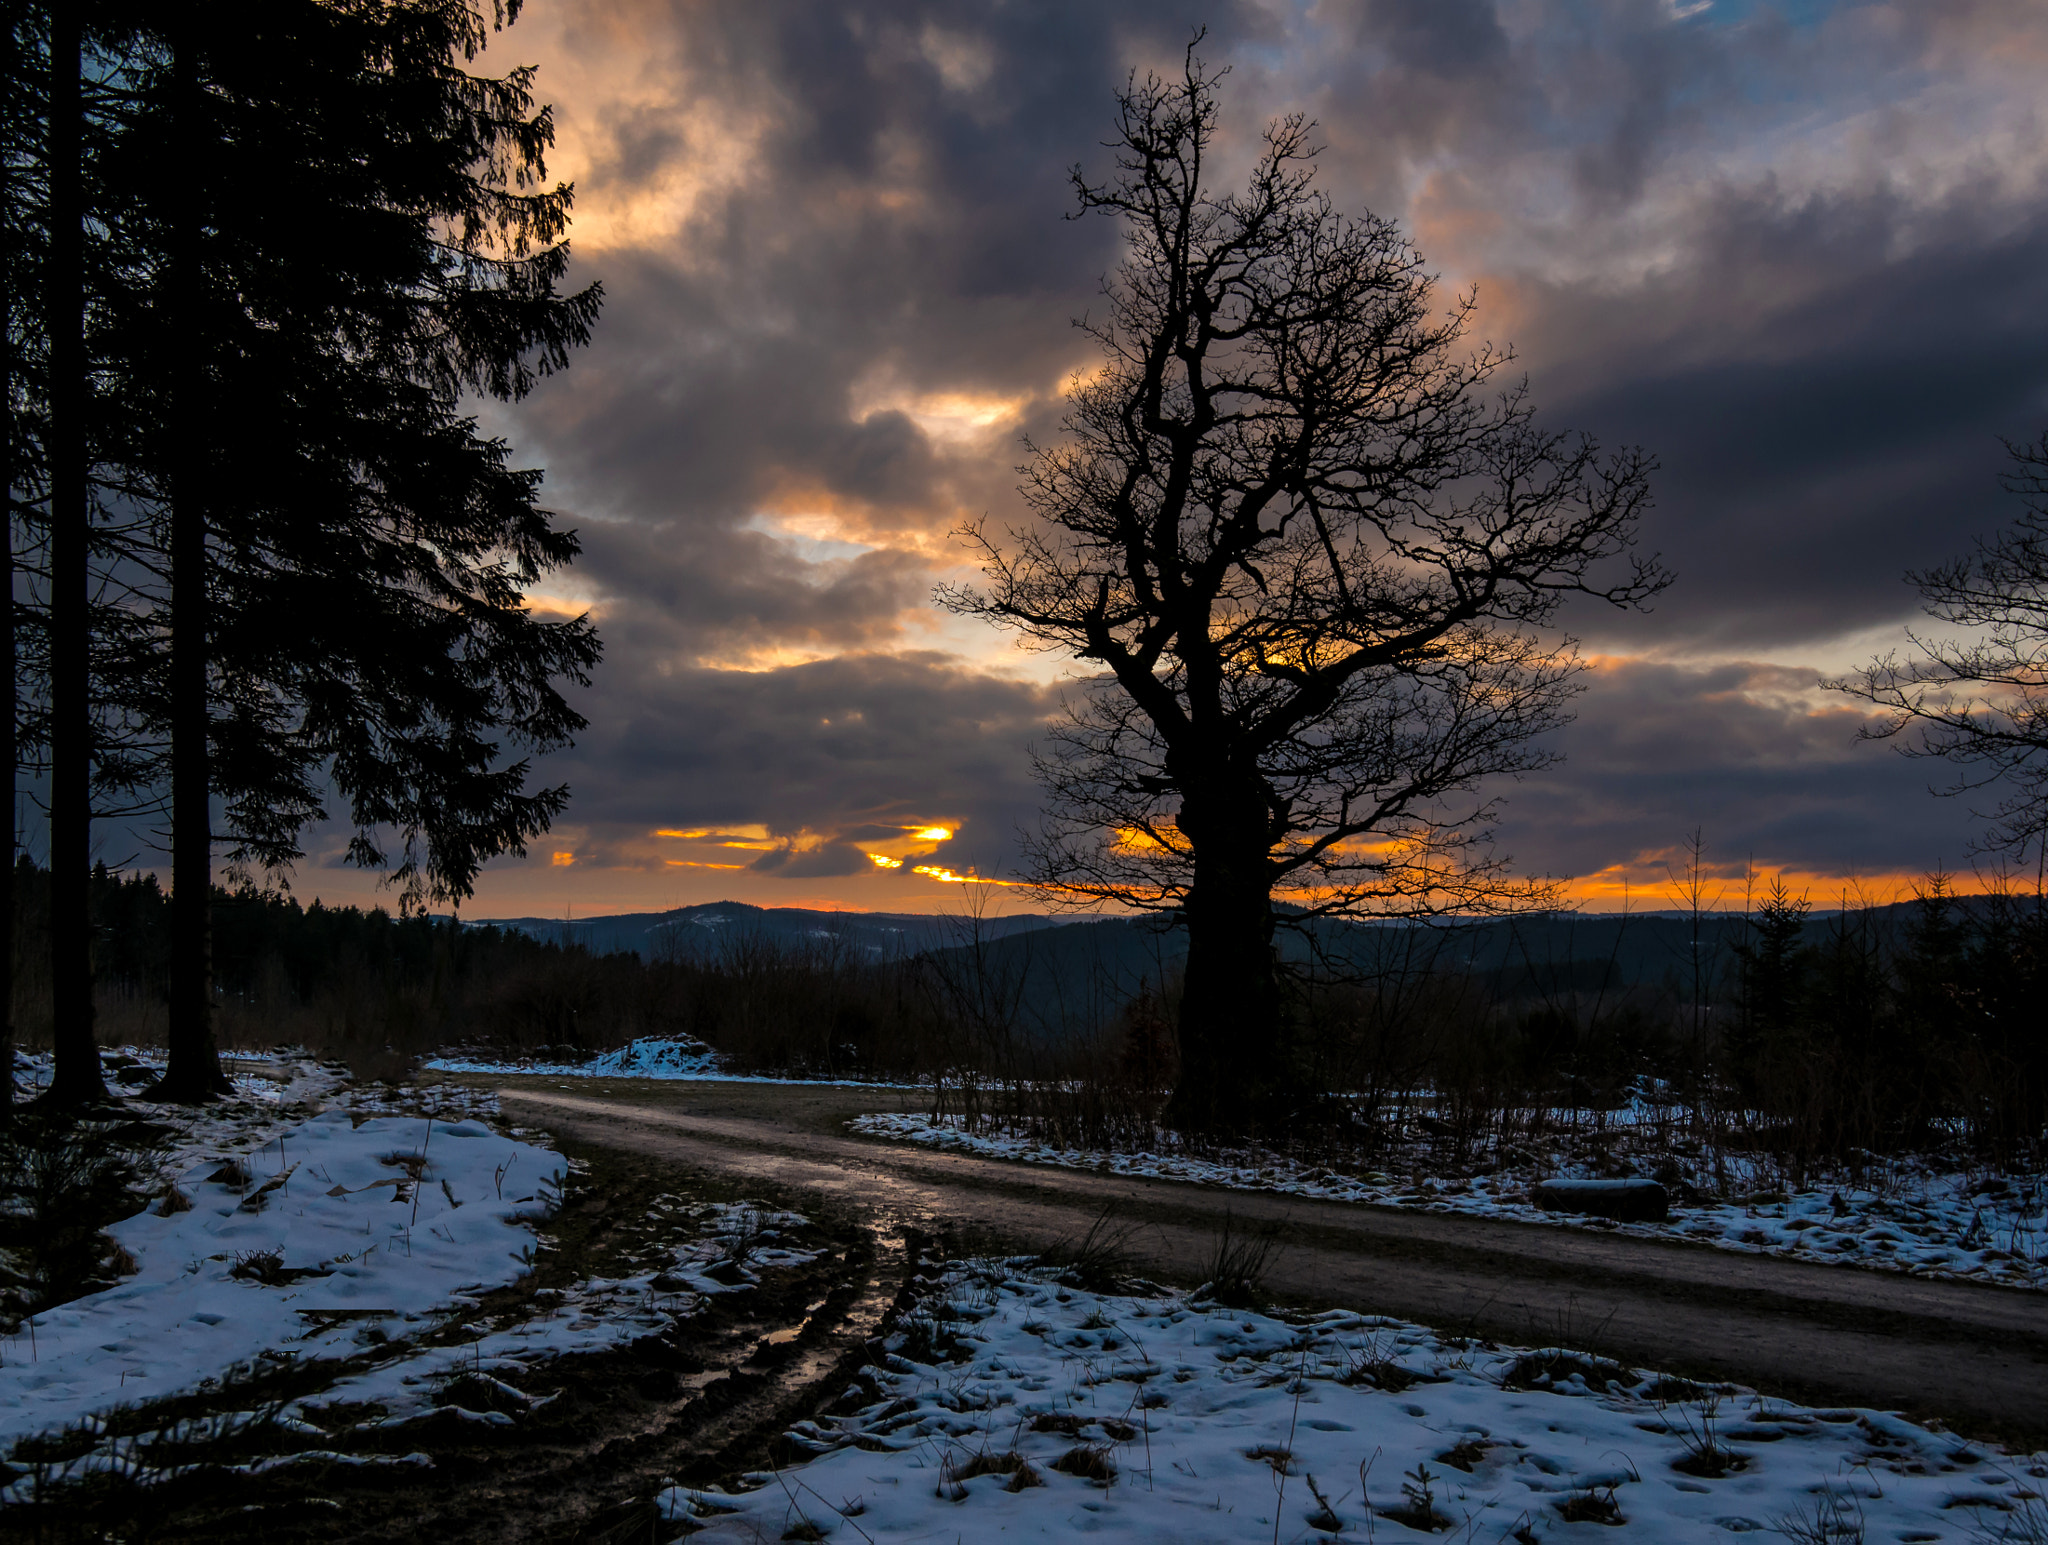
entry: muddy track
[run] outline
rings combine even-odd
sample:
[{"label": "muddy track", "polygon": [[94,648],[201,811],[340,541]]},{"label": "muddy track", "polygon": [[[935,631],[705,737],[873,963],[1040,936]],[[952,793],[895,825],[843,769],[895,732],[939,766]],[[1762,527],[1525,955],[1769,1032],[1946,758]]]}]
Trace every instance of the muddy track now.
[{"label": "muddy track", "polygon": [[1032,1251],[1079,1235],[1111,1207],[1134,1271],[1188,1285],[1204,1279],[1223,1225],[1272,1231],[1280,1244],[1265,1281],[1281,1297],[1400,1315],[1444,1329],[1524,1343],[1567,1344],[1697,1378],[1730,1379],[1809,1404],[1852,1403],[1902,1411],[1982,1437],[2036,1446],[2048,1441],[2048,1295],[1531,1224],[1307,1200],[984,1159],[850,1137],[840,1123],[857,1110],[890,1107],[879,1091],[593,1082],[573,1090],[535,1080],[499,1088],[508,1115],[551,1130],[853,1209],[880,1227],[982,1232],[989,1240]]},{"label": "muddy track", "polygon": [[[698,1312],[623,1347],[539,1363],[517,1381],[545,1404],[505,1426],[484,1424],[451,1411],[389,1428],[367,1422],[320,1442],[258,1426],[204,1454],[189,1474],[160,1476],[153,1485],[90,1484],[0,1517],[0,1539],[64,1542],[104,1539],[318,1541],[647,1541],[674,1537],[650,1500],[664,1481],[709,1485],[787,1460],[781,1436],[795,1421],[817,1414],[853,1382],[871,1358],[870,1343],[906,1299],[907,1264],[922,1246],[917,1232],[873,1228],[842,1208],[821,1216],[804,1246],[820,1253],[809,1265],[763,1269],[759,1287],[706,1299]],[[748,1193],[655,1156],[568,1142],[561,1151],[587,1161],[546,1230],[560,1245],[544,1256],[541,1277],[563,1282],[615,1264],[635,1243],[648,1197],[668,1190],[711,1200],[738,1200]],[[223,1410],[254,1408],[302,1389],[243,1386],[214,1400]],[[279,1468],[237,1473],[215,1467],[281,1460]],[[487,1296],[482,1304],[532,1294],[537,1283]],[[293,1451],[310,1447],[347,1456],[293,1460]],[[431,1465],[376,1461],[423,1454]]]}]

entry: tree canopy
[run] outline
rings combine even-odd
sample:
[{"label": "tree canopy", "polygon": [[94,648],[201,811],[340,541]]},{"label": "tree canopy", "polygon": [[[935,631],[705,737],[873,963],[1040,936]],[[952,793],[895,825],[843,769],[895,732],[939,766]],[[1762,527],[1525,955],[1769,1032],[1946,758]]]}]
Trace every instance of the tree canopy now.
[{"label": "tree canopy", "polygon": [[1985,846],[2014,860],[2048,858],[2048,431],[2037,443],[2007,445],[2012,465],[2002,480],[2024,509],[2009,528],[1977,543],[1973,551],[1928,571],[1909,573],[1928,618],[1958,632],[1908,630],[1910,649],[1903,659],[1896,651],[1870,663],[1859,675],[1829,684],[1876,706],[1882,715],[1865,737],[1895,741],[1906,755],[1942,757],[1961,769],[1946,794],[1996,793],[1996,802],[1978,813],[1988,823]]},{"label": "tree canopy", "polygon": [[[81,339],[77,360],[49,365],[47,400],[82,399],[82,410],[24,419],[74,424],[71,440],[38,432],[51,490],[75,472],[92,485],[79,509],[38,489],[21,505],[55,550],[84,538],[100,556],[89,581],[121,604],[81,617],[72,595],[87,577],[51,573],[41,631],[53,661],[88,653],[94,670],[42,682],[55,725],[85,711],[132,734],[99,740],[94,768],[168,797],[175,906],[185,917],[173,990],[171,1093],[201,1093],[211,1052],[205,958],[213,844],[225,839],[231,865],[279,871],[301,856],[301,833],[338,801],[353,829],[349,860],[390,873],[405,907],[468,896],[482,863],[545,830],[567,801],[566,787],[529,788],[532,752],[566,744],[583,722],[563,694],[600,656],[591,620],[531,607],[530,587],[577,554],[577,541],[538,502],[542,476],[476,423],[477,399],[521,397],[590,336],[602,290],[566,290],[570,188],[546,181],[553,117],[535,102],[530,67],[493,79],[469,68],[509,11],[468,0],[222,0],[150,9],[103,1],[88,16],[75,66],[57,57],[50,86],[89,83],[69,118],[52,106],[43,181],[80,190],[39,217],[76,300],[54,283],[31,332]],[[67,896],[77,855],[53,839],[53,885]]]},{"label": "tree canopy", "polygon": [[1191,1122],[1223,1121],[1230,1100],[1272,1077],[1227,1048],[1270,1043],[1279,1017],[1270,946],[1277,896],[1295,917],[1485,910],[1537,901],[1543,889],[1511,878],[1482,842],[1493,809],[1480,784],[1551,760],[1539,738],[1562,722],[1579,662],[1571,643],[1548,632],[1567,595],[1640,606],[1667,578],[1628,550],[1649,497],[1650,458],[1540,428],[1518,384],[1488,395],[1511,354],[1469,339],[1477,297],[1441,298],[1419,252],[1390,220],[1341,212],[1314,185],[1312,126],[1297,116],[1273,123],[1243,192],[1214,193],[1207,177],[1220,106],[1217,82],[1191,50],[1179,79],[1134,81],[1118,103],[1115,175],[1100,185],[1074,173],[1080,208],[1122,221],[1126,256],[1105,288],[1105,313],[1080,324],[1101,349],[1101,367],[1072,393],[1061,441],[1032,447],[1023,492],[1038,521],[999,538],[975,526],[987,585],[941,592],[946,602],[1092,667],[1038,764],[1051,806],[1029,872],[1048,899],[1176,910],[1191,930],[1177,1115]]}]

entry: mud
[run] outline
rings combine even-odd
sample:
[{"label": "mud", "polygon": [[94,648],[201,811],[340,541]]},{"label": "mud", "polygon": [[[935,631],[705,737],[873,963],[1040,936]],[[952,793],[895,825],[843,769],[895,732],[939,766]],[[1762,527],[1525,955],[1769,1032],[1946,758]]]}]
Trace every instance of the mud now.
[{"label": "mud", "polygon": [[[140,1433],[255,1411],[259,1420],[232,1419],[140,1484],[107,1477],[53,1491],[46,1505],[14,1508],[0,1518],[0,1538],[57,1541],[118,1539],[311,1541],[666,1540],[677,1531],[655,1517],[650,1498],[665,1479],[706,1486],[786,1460],[780,1436],[794,1420],[817,1413],[854,1380],[902,1293],[916,1236],[869,1226],[845,1210],[826,1210],[802,1243],[823,1253],[808,1265],[760,1270],[758,1288],[708,1299],[697,1313],[613,1352],[560,1358],[509,1378],[513,1391],[497,1403],[510,1425],[489,1425],[453,1411],[381,1428],[377,1409],[337,1404],[312,1410],[325,1434],[283,1432],[260,1415],[309,1392],[310,1371],[281,1369],[126,1420]],[[485,1298],[478,1317],[519,1313],[521,1296],[620,1268],[649,1242],[644,1200],[665,1191],[698,1200],[785,1199],[653,1156],[566,1140],[556,1146],[582,1164],[547,1232],[556,1242],[528,1282]],[[368,1465],[348,1462],[414,1455],[431,1463]],[[251,1475],[226,1468],[283,1459],[282,1466]],[[465,1389],[459,1403],[474,1409],[484,1402]]]}]

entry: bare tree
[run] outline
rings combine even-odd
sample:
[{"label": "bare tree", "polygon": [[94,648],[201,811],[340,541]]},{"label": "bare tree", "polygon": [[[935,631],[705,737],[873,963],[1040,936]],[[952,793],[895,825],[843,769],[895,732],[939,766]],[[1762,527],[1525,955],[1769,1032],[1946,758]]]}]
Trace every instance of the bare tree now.
[{"label": "bare tree", "polygon": [[1483,844],[1492,806],[1473,791],[1482,778],[1546,765],[1537,737],[1562,722],[1578,662],[1570,641],[1540,636],[1569,593],[1636,606],[1667,582],[1654,562],[1624,561],[1610,584],[1590,578],[1604,560],[1624,558],[1648,494],[1649,459],[1538,430],[1518,387],[1489,402],[1479,391],[1512,356],[1463,344],[1476,302],[1468,293],[1440,311],[1420,254],[1390,221],[1342,215],[1313,186],[1311,126],[1297,115],[1271,124],[1245,193],[1213,194],[1204,179],[1217,124],[1217,81],[1191,49],[1179,79],[1134,81],[1119,100],[1116,176],[1100,187],[1073,173],[1080,206],[1124,221],[1127,255],[1106,289],[1107,315],[1079,323],[1102,348],[1102,369],[1072,393],[1062,443],[1031,447],[1023,492],[1041,523],[999,542],[976,525],[987,587],[941,591],[942,601],[1101,668],[1077,693],[1038,768],[1052,805],[1030,871],[1048,900],[1178,910],[1190,932],[1178,1084],[1167,1118],[1187,1128],[1239,1125],[1276,1086],[1282,1013],[1272,949],[1276,895],[1308,917],[1481,911],[1540,901],[1543,887],[1511,881]]},{"label": "bare tree", "polygon": [[1921,594],[1924,613],[1943,624],[1971,631],[1961,639],[1907,632],[1914,656],[1902,661],[1895,651],[1871,663],[1859,675],[1825,685],[1877,705],[1884,717],[1862,732],[1865,739],[1896,739],[1905,755],[1942,757],[1965,769],[1942,794],[1955,795],[2003,785],[2004,795],[1992,808],[1975,812],[1990,823],[1985,847],[2023,860],[2029,847],[2048,859],[2048,432],[2035,444],[2007,445],[2015,466],[2000,481],[2025,503],[2025,511],[2009,529],[1976,544],[1973,552],[1934,569],[1906,575]]}]

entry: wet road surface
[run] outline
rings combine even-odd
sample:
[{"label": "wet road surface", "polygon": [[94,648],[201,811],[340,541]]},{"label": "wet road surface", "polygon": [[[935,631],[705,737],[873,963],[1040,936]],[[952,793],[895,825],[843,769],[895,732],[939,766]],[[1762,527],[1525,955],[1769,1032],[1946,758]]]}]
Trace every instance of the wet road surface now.
[{"label": "wet road surface", "polygon": [[1528,1344],[1561,1344],[1692,1377],[1730,1379],[1807,1403],[1855,1403],[1944,1420],[1965,1433],[2038,1445],[2048,1440],[2048,1295],[1540,1225],[1320,1201],[1006,1162],[852,1137],[841,1126],[850,1114],[900,1105],[883,1090],[579,1080],[573,1089],[543,1079],[498,1084],[508,1115],[583,1139],[828,1200],[885,1226],[977,1229],[1022,1251],[1077,1239],[1110,1207],[1133,1271],[1188,1286],[1205,1280],[1224,1226],[1274,1231],[1279,1246],[1264,1276],[1268,1291],[1291,1300],[1398,1315],[1445,1330]]}]

